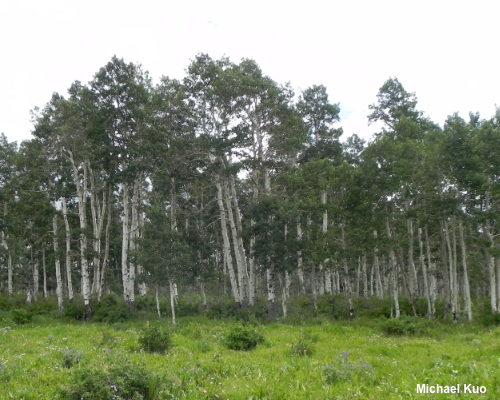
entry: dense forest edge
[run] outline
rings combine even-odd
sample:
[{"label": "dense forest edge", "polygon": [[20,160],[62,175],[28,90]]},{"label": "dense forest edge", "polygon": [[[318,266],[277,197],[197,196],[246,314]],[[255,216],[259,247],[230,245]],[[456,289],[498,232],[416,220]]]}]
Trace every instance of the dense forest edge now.
[{"label": "dense forest edge", "polygon": [[190,63],[182,81],[163,77],[156,84],[142,67],[114,57],[87,83],[73,82],[66,97],[55,92],[46,106],[32,110],[33,138],[18,145],[0,136],[0,317],[22,324],[48,312],[55,317],[116,323],[131,319],[168,318],[175,324],[178,317],[199,316],[220,319],[297,322],[322,317],[333,319],[423,317],[453,322],[479,320],[488,325],[500,323],[500,247],[497,221],[500,210],[500,109],[488,120],[473,112],[465,119],[455,113],[448,117],[442,128],[419,111],[416,94],[407,92],[396,77],[382,84],[367,119],[382,128],[368,144],[356,135],[343,137],[339,104],[331,102],[324,86],[317,84],[296,94],[290,84],[279,84],[264,74],[254,60],[244,59],[237,63],[199,53]]}]

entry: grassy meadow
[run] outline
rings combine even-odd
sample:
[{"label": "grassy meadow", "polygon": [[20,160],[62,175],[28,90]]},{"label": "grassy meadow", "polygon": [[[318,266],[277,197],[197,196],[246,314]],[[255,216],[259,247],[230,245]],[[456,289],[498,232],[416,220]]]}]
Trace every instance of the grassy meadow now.
[{"label": "grassy meadow", "polygon": [[[302,322],[259,323],[254,320],[239,323],[233,319],[216,320],[203,317],[180,317],[174,327],[168,320],[137,320],[114,323],[87,323],[36,315],[29,323],[15,324],[7,312],[0,320],[0,399],[98,399],[97,395],[88,394],[86,398],[71,391],[76,386],[109,386],[108,399],[228,399],[232,400],[283,399],[442,399],[453,398],[500,399],[500,327],[487,328],[474,324],[449,324],[419,320],[402,322],[414,328],[401,331],[387,325],[387,321],[358,318],[352,321],[335,321],[321,316]],[[460,385],[485,386],[485,394],[417,394],[417,384],[440,385]],[[235,326],[259,336],[257,347],[247,351],[228,349],[228,334]],[[164,354],[145,351],[141,336],[155,327],[169,336],[169,348]],[[116,388],[118,381],[106,377],[106,373],[115,373],[125,379],[121,384],[139,388],[138,380],[147,379],[144,391],[132,389],[127,397]]]}]

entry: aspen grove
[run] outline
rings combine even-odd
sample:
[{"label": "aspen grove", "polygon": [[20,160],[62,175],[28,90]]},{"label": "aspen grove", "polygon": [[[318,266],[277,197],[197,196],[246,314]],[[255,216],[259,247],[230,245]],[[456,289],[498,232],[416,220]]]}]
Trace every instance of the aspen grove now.
[{"label": "aspen grove", "polygon": [[382,127],[369,143],[354,135],[345,138],[341,126],[339,104],[331,101],[325,87],[319,84],[295,93],[290,84],[279,84],[266,75],[254,60],[244,59],[237,63],[225,58],[217,60],[200,53],[189,63],[182,81],[163,77],[156,84],[142,67],[114,57],[86,84],[75,81],[65,96],[55,93],[45,106],[32,110],[33,138],[20,144],[8,142],[4,134],[0,139],[0,288],[10,296],[22,292],[28,303],[55,295],[60,312],[71,301],[83,302],[86,320],[92,319],[93,305],[110,292],[121,295],[128,308],[134,309],[137,297],[154,296],[160,316],[160,293],[168,293],[173,322],[179,295],[196,292],[206,308],[214,296],[230,296],[236,308],[252,308],[260,298],[267,304],[267,317],[272,320],[287,315],[290,300],[301,295],[315,302],[324,294],[343,297],[348,303],[350,318],[356,315],[355,299],[390,299],[390,316],[400,318],[402,300],[408,303],[412,314],[418,315],[418,304],[425,304],[425,315],[434,319],[438,311],[450,320],[472,320],[480,300],[488,299],[489,313],[500,313],[500,249],[498,220],[500,211],[500,108],[490,120],[473,113],[465,118],[451,113],[442,128],[420,112],[415,94],[407,92],[396,78],[386,80],[369,109],[368,121]]}]

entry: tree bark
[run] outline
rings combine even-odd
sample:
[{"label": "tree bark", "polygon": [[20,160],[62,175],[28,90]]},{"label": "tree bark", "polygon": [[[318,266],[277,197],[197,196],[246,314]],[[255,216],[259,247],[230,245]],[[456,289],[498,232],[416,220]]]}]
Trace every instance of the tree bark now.
[{"label": "tree bark", "polygon": [[88,244],[87,233],[86,204],[87,182],[88,181],[87,170],[88,160],[83,161],[80,167],[84,170],[80,179],[80,172],[74,160],[73,155],[70,151],[68,151],[69,157],[72,167],[74,180],[76,185],[78,198],[78,209],[80,225],[80,253],[82,277],[82,296],[84,301],[85,313],[85,319],[89,321],[92,317],[92,312],[90,298],[91,291],[87,255],[87,248]]},{"label": "tree bark", "polygon": [[237,269],[237,274],[239,291],[240,295],[240,300],[242,304],[245,302],[245,299],[248,294],[247,283],[247,279],[246,262],[244,257],[239,246],[239,241],[240,241],[236,226],[231,203],[229,196],[228,183],[224,181],[225,200],[229,225],[231,231],[232,237],[233,250],[235,257]]},{"label": "tree bark", "polygon": [[43,246],[42,251],[42,259],[43,279],[43,287],[44,299],[46,300],[48,295],[47,290],[47,279],[46,262],[45,253],[45,249]]},{"label": "tree bark", "polygon": [[463,287],[466,317],[467,317],[468,321],[472,321],[473,317],[472,316],[472,309],[471,300],[470,287],[468,275],[466,246],[464,230],[462,220],[459,220],[459,236],[460,244],[462,255],[462,262],[463,278],[464,282]]},{"label": "tree bark", "polygon": [[62,283],[61,274],[60,263],[58,251],[58,223],[57,214],[55,213],[53,217],[53,244],[55,256],[56,283],[56,293],[58,305],[58,310],[63,311]]},{"label": "tree bark", "polygon": [[70,227],[68,219],[67,212],[66,198],[62,197],[62,206],[63,216],[65,227],[65,235],[66,249],[65,256],[66,276],[68,295],[69,300],[72,301],[74,296],[73,291],[72,279],[71,266],[71,236]]},{"label": "tree bark", "polygon": [[237,282],[235,272],[233,267],[230,243],[229,240],[229,236],[227,230],[227,220],[226,211],[224,207],[223,200],[222,186],[219,177],[216,177],[217,198],[220,216],[221,226],[221,230],[223,242],[223,251],[225,262],[226,263],[230,280],[233,297],[237,306],[241,307],[242,303],[241,300],[240,291]]},{"label": "tree bark", "polygon": [[[397,264],[394,250],[392,243],[389,247],[389,266],[390,270],[391,282],[391,292],[393,309],[395,318],[400,318],[400,312],[398,292],[398,277]],[[390,242],[392,241],[392,234],[391,229],[388,218],[386,218],[386,224],[387,236]]]},{"label": "tree bark", "polygon": [[130,283],[129,271],[128,262],[128,248],[130,240],[130,227],[129,222],[130,214],[129,201],[128,186],[127,182],[122,184],[123,200],[122,198],[123,206],[122,235],[122,276],[124,296],[125,303],[129,305],[131,304]]},{"label": "tree bark", "polygon": [[423,278],[424,292],[425,297],[427,301],[427,314],[428,318],[432,318],[432,311],[431,298],[429,288],[428,276],[423,247],[422,234],[422,228],[418,228],[419,251],[419,255]]}]

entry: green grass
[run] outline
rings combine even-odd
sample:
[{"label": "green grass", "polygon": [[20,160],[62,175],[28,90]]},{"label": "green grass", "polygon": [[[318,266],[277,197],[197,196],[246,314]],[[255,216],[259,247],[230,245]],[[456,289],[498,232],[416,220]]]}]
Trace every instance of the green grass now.
[{"label": "green grass", "polygon": [[[91,323],[65,323],[46,320],[20,325],[9,324],[11,329],[0,330],[0,399],[56,399],[61,387],[70,385],[77,370],[91,366],[104,369],[111,365],[128,362],[143,366],[160,377],[155,399],[269,399],[426,399],[457,398],[494,399],[500,397],[500,328],[486,329],[477,325],[451,325],[431,324],[424,335],[394,337],[383,335],[380,322],[359,320],[341,322],[315,321],[314,325],[295,326],[278,323],[254,327],[265,339],[255,349],[248,351],[228,350],[223,343],[233,321],[214,321],[204,318],[188,317],[179,319],[177,327],[170,326],[172,347],[166,354],[147,353],[140,348],[139,338],[148,321],[136,321],[117,324]],[[416,394],[416,385],[426,383],[432,385],[472,384],[487,387],[487,393],[483,395],[448,395]],[[315,350],[305,357],[293,352],[293,348],[299,341],[306,344]],[[80,355],[77,362],[65,363],[68,354]]]}]

